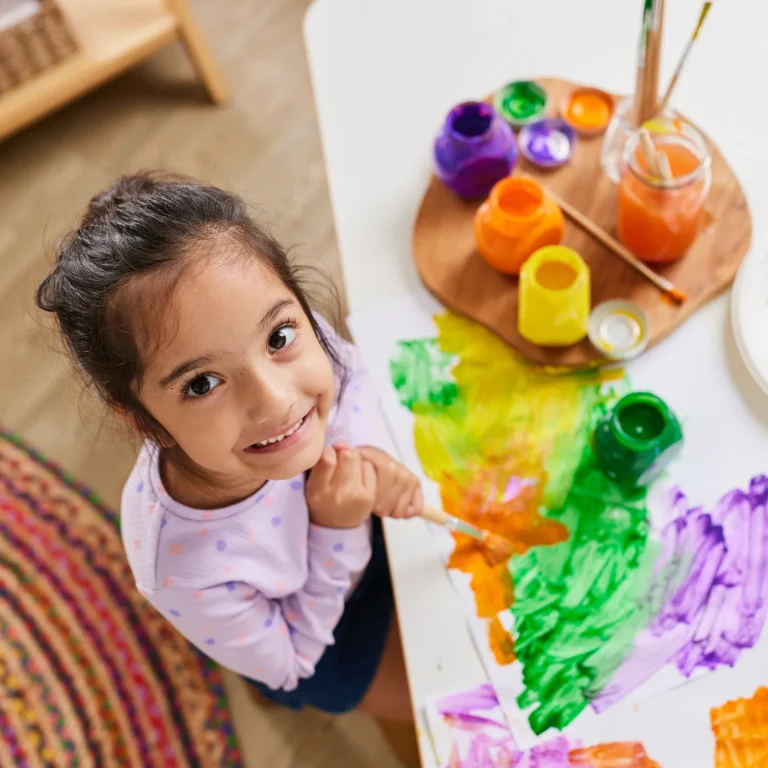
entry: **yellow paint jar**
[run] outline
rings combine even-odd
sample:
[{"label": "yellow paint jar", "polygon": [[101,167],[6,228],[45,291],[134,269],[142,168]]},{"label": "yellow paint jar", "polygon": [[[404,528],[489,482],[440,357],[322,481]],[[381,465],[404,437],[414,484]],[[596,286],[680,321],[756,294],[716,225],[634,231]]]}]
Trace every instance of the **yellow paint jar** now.
[{"label": "yellow paint jar", "polygon": [[521,335],[530,342],[543,346],[568,346],[576,343],[586,336],[590,309],[590,270],[577,252],[565,246],[555,245],[540,248],[523,264],[520,275],[518,306],[518,329]]}]

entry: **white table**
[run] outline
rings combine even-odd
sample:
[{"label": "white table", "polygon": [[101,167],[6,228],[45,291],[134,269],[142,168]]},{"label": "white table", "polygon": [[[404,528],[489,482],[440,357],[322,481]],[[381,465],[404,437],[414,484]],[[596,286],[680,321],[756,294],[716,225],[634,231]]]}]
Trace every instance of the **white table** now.
[{"label": "white table", "polygon": [[[458,101],[485,96],[508,80],[556,74],[623,93],[633,88],[641,0],[386,0],[316,0],[305,18],[305,38],[350,309],[353,314],[422,287],[412,259],[412,224],[431,171],[431,141],[447,110]],[[768,102],[764,97],[748,100],[768,71],[768,4],[762,0],[721,0],[713,9],[677,89],[673,105],[704,128],[721,149],[745,188],[752,213],[768,211]],[[486,678],[450,584],[424,522],[387,526],[387,541],[414,705],[418,711],[425,697],[485,682]],[[699,0],[667,2],[661,82],[666,83],[699,13]],[[742,365],[728,328],[716,341],[723,368],[757,420],[768,424],[767,402]],[[718,330],[727,326],[727,296],[712,303],[665,342],[665,350],[683,363],[697,353],[690,342],[700,343],[702,323]],[[768,238],[763,220],[754,219],[753,255],[763,256]],[[421,740],[423,765],[435,765],[424,727]]]}]

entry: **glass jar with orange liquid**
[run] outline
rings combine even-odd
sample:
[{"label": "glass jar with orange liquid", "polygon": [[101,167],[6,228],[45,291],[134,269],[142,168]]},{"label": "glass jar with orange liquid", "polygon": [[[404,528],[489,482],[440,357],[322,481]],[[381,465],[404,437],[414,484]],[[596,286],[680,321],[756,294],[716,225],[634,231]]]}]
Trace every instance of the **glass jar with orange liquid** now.
[{"label": "glass jar with orange liquid", "polygon": [[619,184],[617,220],[617,229],[620,241],[639,258],[648,263],[668,263],[680,258],[694,242],[703,225],[705,202],[712,183],[711,157],[704,138],[693,126],[679,119],[656,119],[646,126],[651,137],[656,152],[666,154],[671,172],[671,179],[666,180],[651,171],[637,131],[627,141],[623,155],[624,167]]}]

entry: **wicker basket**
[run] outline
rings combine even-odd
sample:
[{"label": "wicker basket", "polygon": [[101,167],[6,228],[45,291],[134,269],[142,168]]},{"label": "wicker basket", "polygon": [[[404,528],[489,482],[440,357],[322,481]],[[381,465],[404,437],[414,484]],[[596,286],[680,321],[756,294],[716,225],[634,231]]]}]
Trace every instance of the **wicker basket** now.
[{"label": "wicker basket", "polygon": [[77,50],[77,46],[64,17],[54,0],[40,0],[38,12],[14,26],[0,31],[0,93],[12,89],[39,73],[53,66]]}]

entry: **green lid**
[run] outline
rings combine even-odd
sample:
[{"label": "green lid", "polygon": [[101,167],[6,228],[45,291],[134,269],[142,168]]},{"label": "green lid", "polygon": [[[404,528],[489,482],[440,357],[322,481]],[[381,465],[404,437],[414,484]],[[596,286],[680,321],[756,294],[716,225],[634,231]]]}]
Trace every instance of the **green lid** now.
[{"label": "green lid", "polygon": [[660,398],[648,392],[638,392],[624,396],[596,428],[594,446],[597,457],[607,475],[620,483],[635,486],[647,485],[659,476],[682,447],[682,432],[679,422],[674,414]]},{"label": "green lid", "polygon": [[548,97],[545,89],[533,81],[514,81],[506,85],[494,94],[493,105],[495,109],[512,127],[518,127],[532,122],[543,116],[548,106]]}]

